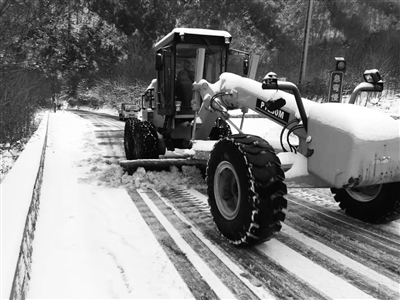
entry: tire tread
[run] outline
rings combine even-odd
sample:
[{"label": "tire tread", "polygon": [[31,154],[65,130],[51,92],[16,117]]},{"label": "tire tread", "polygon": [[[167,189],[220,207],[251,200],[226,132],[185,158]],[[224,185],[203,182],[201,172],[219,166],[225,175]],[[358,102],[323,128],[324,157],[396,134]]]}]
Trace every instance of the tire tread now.
[{"label": "tire tread", "polygon": [[[283,181],[285,176],[279,160],[273,148],[264,140],[257,136],[251,135],[237,134],[221,140],[216,144],[214,149],[221,147],[227,149],[227,145],[234,146],[241,153],[245,162],[247,168],[250,190],[248,196],[248,200],[252,210],[252,216],[244,222],[242,231],[237,238],[228,237],[221,233],[232,243],[238,245],[248,245],[257,244],[268,240],[274,237],[280,230],[282,226],[281,223],[285,218],[285,214],[283,211],[287,206],[287,200],[283,197],[287,192],[286,184]],[[207,178],[209,194],[209,203],[213,181]],[[217,213],[212,210],[214,221],[218,223],[216,216]],[[211,208],[214,206],[210,203]],[[212,159],[212,153],[210,159]]]}]

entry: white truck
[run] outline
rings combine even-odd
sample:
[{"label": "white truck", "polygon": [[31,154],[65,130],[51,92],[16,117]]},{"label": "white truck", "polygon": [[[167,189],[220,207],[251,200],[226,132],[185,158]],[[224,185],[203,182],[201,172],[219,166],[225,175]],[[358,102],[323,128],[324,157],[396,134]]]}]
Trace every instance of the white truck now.
[{"label": "white truck", "polygon": [[134,118],[134,117],[138,118],[139,116],[138,112],[141,110],[140,106],[135,104],[129,103],[121,103],[121,105],[118,111],[119,113],[119,119],[123,121],[124,121],[129,118]]}]

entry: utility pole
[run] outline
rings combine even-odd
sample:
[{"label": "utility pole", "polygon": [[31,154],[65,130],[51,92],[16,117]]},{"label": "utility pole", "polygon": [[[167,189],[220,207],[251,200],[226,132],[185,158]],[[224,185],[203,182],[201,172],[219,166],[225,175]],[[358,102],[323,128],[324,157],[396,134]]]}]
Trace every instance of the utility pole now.
[{"label": "utility pole", "polygon": [[312,8],[313,0],[309,0],[307,14],[305,25],[305,29],[303,43],[302,57],[300,70],[299,81],[298,85],[300,89],[302,84],[305,78],[306,74],[306,68],[308,51],[309,41],[309,37],[311,25],[312,13]]}]

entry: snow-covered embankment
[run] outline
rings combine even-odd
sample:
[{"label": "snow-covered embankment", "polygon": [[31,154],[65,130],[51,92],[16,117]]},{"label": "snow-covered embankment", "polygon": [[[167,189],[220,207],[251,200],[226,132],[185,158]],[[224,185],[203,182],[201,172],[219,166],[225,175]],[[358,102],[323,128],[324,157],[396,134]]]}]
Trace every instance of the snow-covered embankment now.
[{"label": "snow-covered embankment", "polygon": [[1,298],[22,299],[28,289],[29,275],[31,267],[32,245],[36,223],[39,211],[40,197],[40,189],[42,178],[47,137],[48,119],[48,112],[44,116],[38,129],[27,144],[25,149],[19,157],[8,174],[0,184],[1,194],[1,270],[2,285]]}]

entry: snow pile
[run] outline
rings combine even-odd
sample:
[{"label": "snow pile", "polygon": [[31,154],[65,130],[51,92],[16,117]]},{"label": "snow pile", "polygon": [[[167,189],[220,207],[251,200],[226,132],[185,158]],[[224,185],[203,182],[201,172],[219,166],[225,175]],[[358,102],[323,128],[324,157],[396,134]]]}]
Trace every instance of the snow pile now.
[{"label": "snow pile", "polygon": [[177,167],[171,167],[170,172],[164,171],[158,172],[152,171],[154,172],[148,171],[146,172],[144,168],[139,168],[131,177],[126,174],[122,177],[122,181],[125,186],[127,185],[139,189],[151,188],[160,191],[166,191],[174,187],[178,187],[188,189],[192,188],[197,189],[202,189],[206,188],[205,182],[203,178],[199,169],[193,166],[183,166],[180,172]]},{"label": "snow pile", "polygon": [[146,171],[143,167],[138,168],[136,172],[129,176],[118,164],[116,160],[105,159],[98,155],[97,157],[86,159],[82,161],[82,165],[93,165],[86,174],[86,178],[80,178],[80,182],[118,188],[119,187],[139,189],[154,189],[161,192],[178,186],[182,188],[206,189],[205,181],[199,169],[194,166],[183,166],[181,171],[175,166],[171,167],[169,171],[163,171],[159,172],[155,171]]}]

